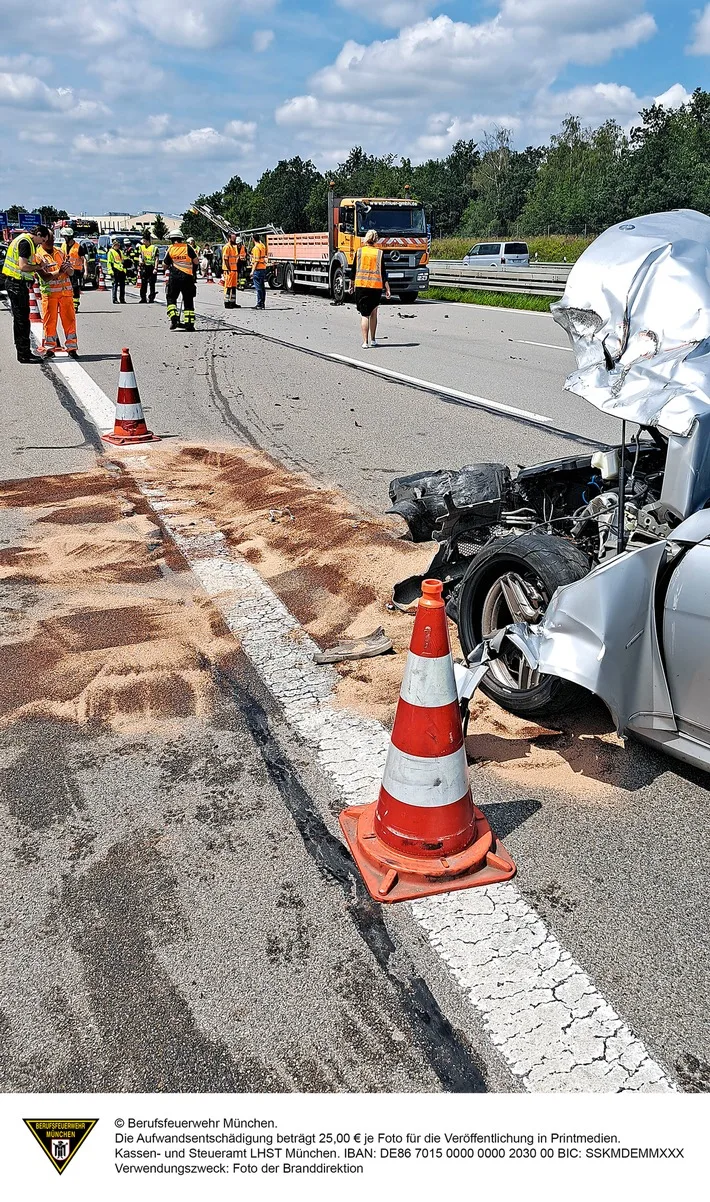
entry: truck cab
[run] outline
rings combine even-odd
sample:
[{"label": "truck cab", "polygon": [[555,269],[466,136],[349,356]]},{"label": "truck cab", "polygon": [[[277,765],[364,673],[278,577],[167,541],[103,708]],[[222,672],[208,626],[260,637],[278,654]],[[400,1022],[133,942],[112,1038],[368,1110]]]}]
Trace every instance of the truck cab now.
[{"label": "truck cab", "polygon": [[331,191],[329,199],[330,285],[334,299],[339,300],[353,290],[355,255],[368,231],[374,229],[378,234],[378,246],[384,251],[384,260],[391,291],[404,300],[415,300],[419,291],[428,288],[428,238],[424,206],[410,198],[337,198]]}]

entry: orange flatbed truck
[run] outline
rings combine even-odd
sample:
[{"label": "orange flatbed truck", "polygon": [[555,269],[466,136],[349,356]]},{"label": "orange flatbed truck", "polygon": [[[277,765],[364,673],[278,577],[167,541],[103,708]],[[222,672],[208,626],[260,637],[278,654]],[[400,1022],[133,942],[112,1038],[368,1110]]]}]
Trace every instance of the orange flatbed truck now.
[{"label": "orange flatbed truck", "polygon": [[298,286],[327,291],[337,303],[353,291],[355,256],[367,231],[375,228],[379,237],[378,245],[384,252],[385,267],[391,291],[405,301],[412,301],[429,285],[427,225],[423,204],[411,199],[369,198],[339,198],[330,190],[328,231],[286,234],[269,234],[267,240],[271,285],[289,292]]}]

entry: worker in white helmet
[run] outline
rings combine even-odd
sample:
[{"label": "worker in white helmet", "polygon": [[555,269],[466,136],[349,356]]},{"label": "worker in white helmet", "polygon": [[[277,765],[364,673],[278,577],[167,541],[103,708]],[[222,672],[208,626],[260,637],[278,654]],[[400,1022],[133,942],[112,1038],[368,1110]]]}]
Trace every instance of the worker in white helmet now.
[{"label": "worker in white helmet", "polygon": [[179,327],[177,300],[182,294],[184,327],[185,331],[195,331],[195,318],[194,305],[196,285],[195,276],[196,252],[185,239],[181,230],[175,229],[169,232],[170,245],[165,255],[164,266],[168,280],[166,292],[167,314],[170,321],[170,327],[173,331]]}]

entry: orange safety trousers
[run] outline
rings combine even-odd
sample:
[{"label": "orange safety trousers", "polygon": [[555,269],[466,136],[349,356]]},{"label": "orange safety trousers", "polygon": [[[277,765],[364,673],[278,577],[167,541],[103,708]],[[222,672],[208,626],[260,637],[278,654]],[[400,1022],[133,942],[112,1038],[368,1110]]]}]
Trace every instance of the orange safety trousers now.
[{"label": "orange safety trousers", "polygon": [[43,342],[43,350],[55,350],[57,346],[57,321],[60,317],[65,337],[65,344],[67,351],[76,351],[78,347],[77,340],[76,317],[72,292],[70,291],[42,296]]}]

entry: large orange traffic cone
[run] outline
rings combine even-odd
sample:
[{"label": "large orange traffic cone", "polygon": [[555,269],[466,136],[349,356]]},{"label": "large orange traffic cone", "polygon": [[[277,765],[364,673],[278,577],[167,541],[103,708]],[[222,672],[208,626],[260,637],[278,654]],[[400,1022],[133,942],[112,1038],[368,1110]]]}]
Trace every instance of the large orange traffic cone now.
[{"label": "large orange traffic cone", "polygon": [[127,445],[160,439],[148,430],[145,421],[129,349],[122,348],[119,382],[116,406],[114,431],[110,434],[102,435],[104,441],[117,445]]},{"label": "large orange traffic cone", "polygon": [[98,269],[98,284],[97,291],[107,291],[104,274],[101,266],[99,264]]},{"label": "large orange traffic cone", "polygon": [[29,289],[29,301],[30,307],[29,318],[31,323],[41,323],[42,321],[40,306],[38,300],[39,289],[33,284]]},{"label": "large orange traffic cone", "polygon": [[369,805],[349,807],[340,814],[340,825],[371,897],[382,902],[393,902],[505,881],[513,876],[517,868],[503,846],[497,841],[483,813],[473,805],[441,581],[424,580],[378,801]]}]

